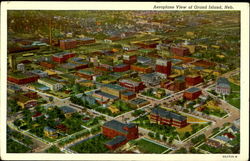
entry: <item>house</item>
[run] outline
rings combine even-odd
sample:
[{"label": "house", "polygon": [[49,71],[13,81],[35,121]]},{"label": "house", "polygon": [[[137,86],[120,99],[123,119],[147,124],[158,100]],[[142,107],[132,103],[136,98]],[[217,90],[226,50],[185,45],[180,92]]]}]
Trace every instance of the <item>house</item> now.
[{"label": "house", "polygon": [[60,83],[59,83],[56,81],[52,79],[48,78],[40,78],[38,81],[38,83],[42,84],[50,88],[50,90],[55,91],[61,90],[60,89],[64,86]]},{"label": "house", "polygon": [[212,147],[218,148],[222,147],[222,144],[218,141],[212,139],[208,139],[206,142],[206,144]]},{"label": "house", "polygon": [[235,127],[237,126],[232,126],[228,129],[228,133],[229,132],[235,135],[235,134],[239,133],[239,128]]},{"label": "house", "polygon": [[189,100],[193,100],[199,97],[202,93],[200,89],[196,87],[193,87],[188,89],[184,92],[183,96],[184,98]]},{"label": "house", "polygon": [[118,121],[114,120],[112,120],[103,124],[102,129],[102,134],[109,138],[112,138],[112,140],[105,143],[105,146],[110,149],[115,149],[120,146],[125,144],[129,141],[135,139],[136,139],[139,137],[138,132],[138,127],[136,124],[132,123],[122,123]]},{"label": "house", "polygon": [[60,109],[66,118],[70,118],[72,114],[76,112],[76,110],[68,106],[61,106]]},{"label": "house", "polygon": [[46,137],[53,138],[54,139],[58,137],[58,135],[56,131],[56,129],[46,126],[45,128],[44,126],[44,134]]},{"label": "house", "polygon": [[230,133],[225,133],[222,135],[228,138],[228,139],[232,140],[236,137],[232,134]]},{"label": "house", "polygon": [[187,117],[173,112],[172,111],[168,111],[164,109],[160,108],[154,108],[151,110],[150,117],[150,122],[153,123],[164,125],[174,126],[180,128],[185,127],[187,124]]},{"label": "house", "polygon": [[230,85],[230,84],[227,78],[221,77],[219,78],[218,78],[216,82],[216,86],[215,89],[216,93],[224,95],[229,95],[231,90]]},{"label": "house", "polygon": [[42,116],[42,113],[38,112],[36,112],[33,116],[32,114],[32,119],[33,121]]},{"label": "house", "polygon": [[23,109],[26,108],[31,108],[37,106],[37,102],[38,103],[36,99],[34,99],[21,95],[19,95],[17,99],[17,104],[23,108]]},{"label": "house", "polygon": [[222,135],[223,136],[216,136],[214,139],[218,141],[222,144],[226,144],[231,140],[227,137]]}]

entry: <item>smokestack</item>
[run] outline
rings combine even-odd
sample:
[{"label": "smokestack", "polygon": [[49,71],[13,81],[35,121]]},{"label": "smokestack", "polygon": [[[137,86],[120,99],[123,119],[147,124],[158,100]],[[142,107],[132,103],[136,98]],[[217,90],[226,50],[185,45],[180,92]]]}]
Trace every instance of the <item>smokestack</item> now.
[{"label": "smokestack", "polygon": [[52,19],[50,19],[49,28],[49,42],[51,46],[52,44]]}]

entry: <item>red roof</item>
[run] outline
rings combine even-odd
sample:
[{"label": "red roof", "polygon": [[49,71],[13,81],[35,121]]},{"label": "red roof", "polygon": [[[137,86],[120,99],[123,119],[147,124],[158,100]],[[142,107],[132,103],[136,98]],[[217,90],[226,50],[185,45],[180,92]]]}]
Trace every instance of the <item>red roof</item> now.
[{"label": "red roof", "polygon": [[33,117],[38,117],[42,115],[43,114],[39,112],[35,112],[37,113],[32,116]]},{"label": "red roof", "polygon": [[232,139],[236,137],[230,133],[224,133],[223,135],[229,138],[233,138]]}]

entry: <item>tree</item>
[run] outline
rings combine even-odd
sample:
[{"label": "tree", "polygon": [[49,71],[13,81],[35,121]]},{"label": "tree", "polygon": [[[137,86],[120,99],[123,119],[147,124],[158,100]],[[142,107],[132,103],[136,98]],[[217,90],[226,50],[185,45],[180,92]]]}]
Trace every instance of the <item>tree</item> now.
[{"label": "tree", "polygon": [[158,141],[160,139],[160,135],[157,131],[155,134],[155,137]]},{"label": "tree", "polygon": [[164,134],[162,137],[162,139],[165,143],[167,139],[167,138]]},{"label": "tree", "polygon": [[153,138],[154,137],[154,133],[150,132],[148,134],[149,137]]}]

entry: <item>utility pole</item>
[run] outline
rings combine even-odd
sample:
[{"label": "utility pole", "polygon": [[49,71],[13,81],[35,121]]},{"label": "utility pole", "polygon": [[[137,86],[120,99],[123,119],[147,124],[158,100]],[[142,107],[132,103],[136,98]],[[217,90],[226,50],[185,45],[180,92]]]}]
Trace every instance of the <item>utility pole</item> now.
[{"label": "utility pole", "polygon": [[52,45],[52,18],[50,18],[49,27],[49,41],[51,47]]}]

